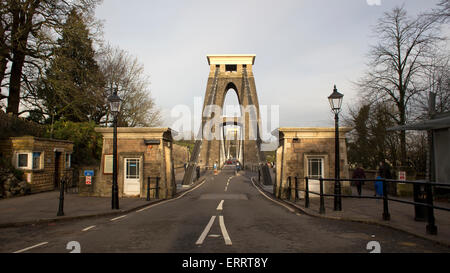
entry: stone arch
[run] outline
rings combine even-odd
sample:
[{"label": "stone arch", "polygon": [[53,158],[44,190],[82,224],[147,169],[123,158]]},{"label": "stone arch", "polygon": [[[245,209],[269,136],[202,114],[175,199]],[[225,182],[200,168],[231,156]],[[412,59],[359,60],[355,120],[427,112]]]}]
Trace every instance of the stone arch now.
[{"label": "stone arch", "polygon": [[[241,117],[242,115],[242,102],[241,97],[239,93],[238,89],[234,83],[233,82],[229,82],[226,86],[223,92],[223,98],[221,102],[222,103],[218,105],[222,107],[222,116],[225,117],[225,107],[226,107],[225,103],[228,96],[233,96],[234,94],[237,98],[237,103],[239,106],[239,113],[238,117]],[[230,93],[231,91],[231,95]]]}]

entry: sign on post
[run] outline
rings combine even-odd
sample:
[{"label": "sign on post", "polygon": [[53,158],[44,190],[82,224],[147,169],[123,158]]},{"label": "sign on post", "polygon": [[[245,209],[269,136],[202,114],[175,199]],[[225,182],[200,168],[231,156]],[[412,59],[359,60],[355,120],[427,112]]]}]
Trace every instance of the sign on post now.
[{"label": "sign on post", "polygon": [[406,172],[404,171],[399,171],[398,174],[398,180],[402,181],[406,181]]},{"label": "sign on post", "polygon": [[92,170],[85,170],[84,172],[84,176],[87,176],[85,177],[90,176],[94,176],[94,171]]},{"label": "sign on post", "polygon": [[92,176],[86,176],[86,185],[91,185],[92,183]]}]

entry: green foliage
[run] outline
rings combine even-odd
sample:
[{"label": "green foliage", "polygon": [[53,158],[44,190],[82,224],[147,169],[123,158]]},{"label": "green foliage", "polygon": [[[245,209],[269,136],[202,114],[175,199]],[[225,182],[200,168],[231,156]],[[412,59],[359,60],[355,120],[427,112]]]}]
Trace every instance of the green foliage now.
[{"label": "green foliage", "polygon": [[352,141],[348,142],[348,158],[350,163],[354,165],[361,164],[363,168],[367,168],[376,169],[380,162],[384,162],[385,160],[394,166],[398,166],[399,162],[399,138],[397,132],[388,132],[387,128],[392,127],[396,124],[393,116],[396,110],[387,103],[366,105],[360,105],[356,112],[351,114],[350,126],[354,128]]},{"label": "green foliage", "polygon": [[45,135],[46,130],[45,126],[36,123],[19,117],[7,114],[0,110],[0,139],[8,138],[14,136],[19,137],[17,136],[22,136],[29,135],[37,137],[41,137]]},{"label": "green foliage", "polygon": [[183,140],[179,140],[181,141],[176,141],[173,143],[181,146],[188,147],[190,155],[191,154],[192,154],[195,144],[195,141]]},{"label": "green foliage", "polygon": [[101,157],[102,149],[102,139],[101,134],[95,132],[96,123],[92,122],[88,122],[76,123],[76,122],[60,120],[54,123],[53,128],[49,127],[48,137],[65,140],[69,140],[74,142],[74,151],[72,158],[73,163],[79,165],[85,164],[86,165],[98,163]]},{"label": "green foliage", "polygon": [[98,124],[106,111],[105,106],[104,81],[103,76],[95,59],[96,54],[93,48],[89,30],[82,16],[73,9],[62,28],[62,35],[58,42],[57,46],[54,50],[54,56],[42,82],[38,92],[38,97],[42,99],[48,114],[55,120],[64,119],[77,122],[94,121]]}]

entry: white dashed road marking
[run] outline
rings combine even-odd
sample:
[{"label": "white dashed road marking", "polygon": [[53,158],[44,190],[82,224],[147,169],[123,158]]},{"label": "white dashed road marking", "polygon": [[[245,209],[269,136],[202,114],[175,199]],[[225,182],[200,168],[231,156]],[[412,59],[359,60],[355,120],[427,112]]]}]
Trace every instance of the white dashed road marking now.
[{"label": "white dashed road marking", "polygon": [[120,216],[112,219],[109,221],[114,221],[118,220],[127,216],[128,215],[122,215],[124,216]]},{"label": "white dashed road marking", "polygon": [[97,226],[94,225],[92,226],[90,226],[82,230],[83,232],[86,231],[87,231]]},{"label": "white dashed road marking", "polygon": [[13,253],[20,253],[30,250],[34,248],[36,248],[43,245],[48,244],[48,242],[42,242],[42,243],[32,246],[31,246],[27,248],[25,248],[21,250],[19,250]]}]

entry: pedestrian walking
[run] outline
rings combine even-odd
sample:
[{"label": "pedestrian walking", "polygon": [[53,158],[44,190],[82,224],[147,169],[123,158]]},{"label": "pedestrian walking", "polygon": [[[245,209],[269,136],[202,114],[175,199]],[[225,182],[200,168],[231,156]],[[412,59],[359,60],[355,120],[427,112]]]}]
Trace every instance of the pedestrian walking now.
[{"label": "pedestrian walking", "polygon": [[[352,178],[355,179],[366,179],[366,176],[364,170],[361,166],[362,165],[358,164],[357,168],[354,170]],[[362,193],[362,186],[364,182],[365,181],[355,181],[355,185],[356,185],[359,197],[361,197]]]}]

